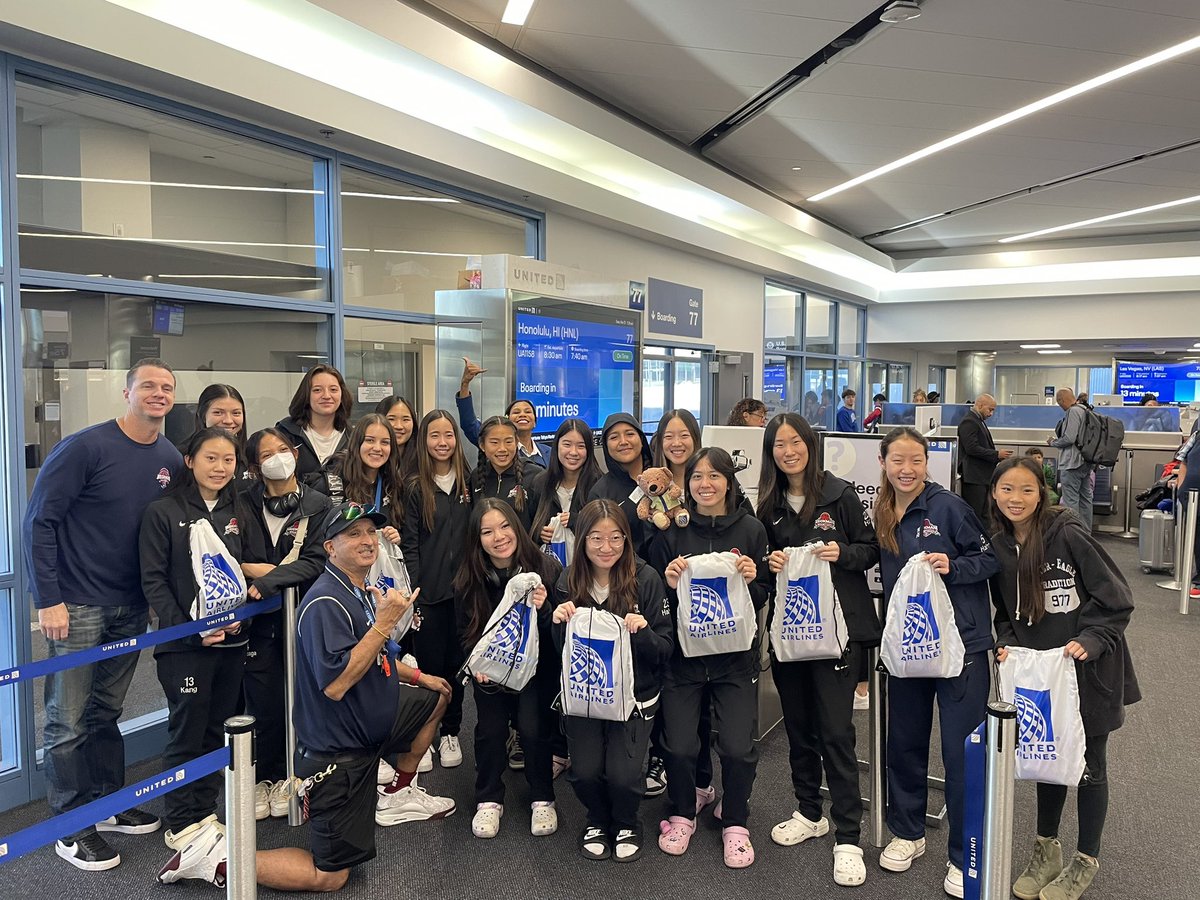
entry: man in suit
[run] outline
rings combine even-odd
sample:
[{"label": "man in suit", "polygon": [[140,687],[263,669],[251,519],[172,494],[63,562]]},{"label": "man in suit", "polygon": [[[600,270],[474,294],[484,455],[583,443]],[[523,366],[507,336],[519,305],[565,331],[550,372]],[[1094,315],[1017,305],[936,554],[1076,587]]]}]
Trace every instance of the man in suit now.
[{"label": "man in suit", "polygon": [[998,462],[1012,455],[1012,450],[997,450],[985,420],[994,414],[997,405],[994,397],[989,394],[982,394],[975,401],[958,426],[957,432],[959,444],[959,470],[961,478],[961,494],[984,523],[987,519],[988,489],[993,472]]}]

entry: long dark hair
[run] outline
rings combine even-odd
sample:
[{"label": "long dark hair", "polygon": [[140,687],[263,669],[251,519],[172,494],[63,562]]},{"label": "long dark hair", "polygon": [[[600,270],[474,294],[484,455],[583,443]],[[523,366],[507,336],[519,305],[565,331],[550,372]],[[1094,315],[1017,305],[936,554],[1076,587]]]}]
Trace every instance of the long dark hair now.
[{"label": "long dark hair", "polygon": [[233,385],[218,383],[207,385],[198,397],[196,412],[196,430],[200,431],[207,427],[206,419],[208,411],[212,404],[221,399],[234,399],[242,408],[243,416],[242,429],[234,435],[238,451],[244,455],[248,430],[248,423],[246,417],[246,405],[240,392]]},{"label": "long dark hair", "polygon": [[479,638],[494,608],[489,596],[488,584],[495,581],[496,576],[490,559],[482,547],[480,538],[483,517],[489,512],[499,512],[512,528],[517,543],[510,568],[510,575],[520,572],[539,574],[548,591],[554,590],[554,580],[557,576],[556,560],[539,550],[525,530],[512,506],[505,501],[495,498],[485,498],[474,505],[469,522],[467,542],[460,567],[453,581],[453,588],[468,615],[467,625],[463,637],[463,645],[473,645]]},{"label": "long dark hair", "polygon": [[673,409],[665,412],[659,420],[654,436],[651,440],[650,445],[653,467],[671,467],[665,457],[663,449],[663,433],[673,419],[678,418],[684,425],[690,434],[693,442],[693,456],[701,447],[701,434],[699,425],[694,415],[688,409]]},{"label": "long dark hair", "polygon": [[777,507],[785,504],[788,490],[788,476],[779,469],[774,460],[774,445],[780,428],[786,425],[792,428],[806,445],[808,459],[803,475],[804,502],[799,513],[802,522],[807,523],[813,519],[824,479],[824,472],[818,462],[817,438],[810,424],[801,416],[793,412],[784,412],[774,416],[765,427],[756,512],[757,517],[765,523],[768,518],[773,516]]},{"label": "long dark hair", "polygon": [[1042,467],[1028,457],[1012,457],[1001,462],[994,471],[989,488],[989,514],[993,529],[1015,537],[1015,530],[1011,521],[1000,512],[994,496],[999,479],[1006,473],[1019,466],[1025,469],[1035,478],[1039,493],[1038,509],[1029,521],[1029,531],[1018,555],[1016,579],[1018,593],[1022,601],[1018,604],[1021,611],[1027,613],[1032,622],[1038,623],[1046,613],[1042,574],[1045,558],[1044,534],[1054,519],[1065,512],[1067,508],[1050,505]]},{"label": "long dark hair", "polygon": [[580,511],[578,521],[573,525],[578,545],[567,575],[568,599],[580,607],[596,607],[591,591],[593,580],[592,565],[587,553],[587,537],[601,520],[610,519],[624,537],[622,553],[610,571],[608,600],[604,608],[621,617],[638,609],[636,555],[627,517],[619,505],[610,500],[599,499],[590,502]]},{"label": "long dark hair", "polygon": [[[535,541],[554,515],[557,502],[557,490],[563,480],[564,468],[559,458],[559,443],[567,434],[576,433],[587,446],[585,461],[578,474],[578,480],[575,487],[575,495],[586,499],[594,485],[603,475],[593,452],[595,447],[593,433],[587,423],[580,419],[566,419],[560,424],[553,439],[547,472],[541,483],[541,494],[538,506],[533,518],[532,534]],[[574,522],[570,526],[574,533]]]},{"label": "long dark hair", "polygon": [[[896,534],[899,524],[895,509],[896,492],[887,477],[886,471],[881,462],[881,483],[879,495],[874,508],[876,534],[881,548],[893,554],[899,554],[899,546]],[[897,440],[908,439],[918,443],[924,450],[928,459],[929,443],[925,436],[911,426],[899,426],[889,431],[880,442],[880,460],[886,460],[890,448]]]},{"label": "long dark hair", "polygon": [[409,481],[409,489],[418,491],[421,502],[422,520],[426,529],[430,531],[434,528],[436,513],[436,498],[435,491],[439,490],[434,481],[434,464],[428,450],[428,433],[433,422],[445,418],[451,423],[455,439],[455,450],[450,463],[461,502],[470,502],[470,489],[467,473],[467,468],[462,448],[462,436],[457,423],[452,414],[443,409],[433,409],[422,418],[417,434],[418,447],[416,468]]},{"label": "long dark hair", "polygon": [[[334,467],[342,481],[345,500],[368,506],[374,505],[375,499],[376,477],[382,480],[382,495],[388,499],[392,524],[397,526],[403,519],[403,488],[397,461],[397,449],[395,433],[387,419],[378,413],[368,413],[360,418],[353,428],[348,439],[346,450],[338,454],[339,458]],[[359,453],[370,426],[379,426],[384,428],[391,443],[391,449],[388,458],[374,477]]]},{"label": "long dark hair", "polygon": [[[185,458],[194,458],[204,444],[210,440],[219,439],[227,440],[234,448],[235,454],[239,451],[236,437],[226,429],[214,426],[201,429],[189,437],[181,451]],[[196,487],[195,475],[191,466],[185,465],[170,486],[169,493],[182,493]],[[236,470],[231,476],[229,482],[220,490],[219,495],[235,490]]]},{"label": "long dark hair", "polygon": [[487,477],[495,472],[495,468],[487,458],[483,449],[487,434],[497,428],[508,428],[512,430],[514,438],[514,459],[508,468],[514,471],[517,484],[513,498],[513,506],[519,512],[525,512],[527,493],[524,486],[525,474],[524,464],[520,450],[519,437],[515,424],[506,416],[492,416],[481,423],[478,439],[480,457],[471,477],[471,486],[472,494],[482,491]]},{"label": "long dark hair", "polygon": [[707,460],[711,467],[727,479],[727,490],[724,500],[725,507],[724,514],[727,515],[733,512],[743,500],[743,494],[736,475],[737,468],[727,450],[719,447],[706,447],[699,450],[688,462],[685,475],[684,498],[687,507],[695,514],[695,502],[690,493],[690,481],[695,470],[700,461]]},{"label": "long dark hair", "polygon": [[313,381],[317,375],[326,374],[334,376],[339,386],[341,394],[341,402],[334,418],[334,429],[340,431],[345,431],[349,423],[353,405],[353,401],[343,376],[336,367],[326,364],[318,364],[309,369],[304,375],[290,402],[288,411],[291,418],[303,426],[309,426],[311,422],[310,398]]},{"label": "long dark hair", "polygon": [[281,429],[274,427],[269,427],[257,431],[247,439],[245,453],[246,457],[245,462],[248,471],[256,478],[261,481],[263,480],[259,458],[260,446],[263,438],[268,435],[276,438],[294,453],[296,449],[291,437]]},{"label": "long dark hair", "polygon": [[414,427],[407,441],[399,446],[393,446],[393,454],[397,459],[397,464],[402,481],[407,478],[415,469],[416,461],[416,429],[419,419],[416,409],[410,401],[401,395],[393,395],[380,400],[376,406],[374,412],[385,417],[398,405],[404,405],[413,421]]}]

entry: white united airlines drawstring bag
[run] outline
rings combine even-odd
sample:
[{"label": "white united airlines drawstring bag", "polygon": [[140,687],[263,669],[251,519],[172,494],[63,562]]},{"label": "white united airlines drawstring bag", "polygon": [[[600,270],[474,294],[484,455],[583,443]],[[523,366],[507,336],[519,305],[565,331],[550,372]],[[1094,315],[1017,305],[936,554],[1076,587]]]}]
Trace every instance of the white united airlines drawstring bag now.
[{"label": "white united airlines drawstring bag", "polygon": [[543,545],[543,551],[557,559],[564,569],[568,567],[573,559],[574,553],[575,538],[570,529],[562,523],[562,513],[552,516],[548,523],[552,530],[551,542]]},{"label": "white united airlines drawstring bag", "polygon": [[830,563],[816,557],[816,552],[824,546],[822,542],[811,542],[800,547],[787,549],[787,563],[777,576],[777,593],[769,631],[772,650],[777,661],[784,662],[840,658],[845,650],[848,633],[840,602],[833,585]]},{"label": "white united airlines drawstring bag", "polygon": [[757,623],[754,609],[747,585],[736,565],[738,555],[730,552],[704,554],[688,558],[688,564],[680,576],[677,589],[678,605],[676,624],[679,644],[684,656],[691,658],[716,654],[747,651],[751,648],[756,633]]},{"label": "white united airlines drawstring bag", "polygon": [[1074,659],[1064,656],[1062,648],[1039,651],[1020,647],[1009,647],[1007,658],[998,667],[998,692],[1001,700],[1016,705],[1018,712],[1019,741],[1016,760],[1016,778],[1072,786],[1078,785],[1085,769],[1085,732],[1079,708],[1079,693]]},{"label": "white united airlines drawstring bag", "polygon": [[[406,596],[413,592],[402,554],[399,548],[384,539],[381,533],[377,533],[377,556],[369,571],[366,581],[367,586],[375,585],[381,592],[385,592],[390,588],[396,589]],[[401,617],[391,635],[392,640],[397,642],[412,628],[417,604],[411,604]]]},{"label": "white united airlines drawstring bag", "polygon": [[630,636],[622,618],[600,608],[584,607],[579,609],[567,620],[562,663],[562,707],[564,715],[621,722],[627,721],[635,710],[634,678]]},{"label": "white united airlines drawstring bag", "polygon": [[532,606],[531,595],[543,582],[537,573],[521,573],[512,577],[508,582],[501,600],[489,618],[480,637],[467,659],[464,670],[473,677],[479,673],[485,675],[491,683],[516,691],[522,690],[533,677],[537,667],[539,655],[539,638],[536,609]]},{"label": "white united airlines drawstring bag", "polygon": [[[198,519],[192,523],[189,532],[189,546],[193,573],[198,589],[190,610],[191,618],[198,620],[232,610],[246,602],[247,586],[240,566],[207,519]],[[200,633],[206,636],[215,633],[215,629]]]},{"label": "white united airlines drawstring bag", "polygon": [[942,579],[922,552],[911,557],[901,571],[889,599],[880,652],[882,662],[891,676],[915,678],[954,678],[962,672],[965,648],[955,622],[952,603]]}]

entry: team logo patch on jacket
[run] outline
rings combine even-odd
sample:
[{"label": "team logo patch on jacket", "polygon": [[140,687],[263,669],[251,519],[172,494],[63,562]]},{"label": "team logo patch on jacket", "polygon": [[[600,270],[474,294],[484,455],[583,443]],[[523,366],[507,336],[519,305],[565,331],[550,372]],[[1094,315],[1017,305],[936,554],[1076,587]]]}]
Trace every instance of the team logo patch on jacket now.
[{"label": "team logo patch on jacket", "polygon": [[299,519],[287,527],[284,533],[285,535],[294,540],[298,533],[299,529]]},{"label": "team logo patch on jacket", "polygon": [[166,467],[162,467],[155,477],[162,489],[166,489],[171,482],[171,476],[170,472]]},{"label": "team logo patch on jacket", "polygon": [[923,522],[920,528],[919,533],[921,537],[941,536],[938,526],[926,518]]},{"label": "team logo patch on jacket", "polygon": [[828,512],[822,512],[816,519],[814,523],[815,528],[823,530],[836,530],[837,525]]},{"label": "team logo patch on jacket", "polygon": [[226,535],[240,535],[240,528],[236,517],[231,517],[223,532]]}]

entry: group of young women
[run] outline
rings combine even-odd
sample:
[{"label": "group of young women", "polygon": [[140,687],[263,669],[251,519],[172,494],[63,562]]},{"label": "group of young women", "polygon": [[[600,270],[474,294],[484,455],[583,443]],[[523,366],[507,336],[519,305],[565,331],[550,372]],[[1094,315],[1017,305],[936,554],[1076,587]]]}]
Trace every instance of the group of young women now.
[{"label": "group of young women", "polygon": [[[823,775],[831,797],[834,881],[862,885],[867,873],[859,836],[862,813],[852,710],[863,657],[883,631],[865,576],[878,562],[888,597],[906,560],[922,552],[946,583],[966,652],[962,675],[946,679],[889,678],[888,825],[895,837],[879,857],[883,869],[903,873],[925,852],[926,781],[934,704],[938,706],[949,819],[945,892],[962,896],[963,745],[983,717],[991,685],[989,650],[1003,660],[1008,646],[1059,647],[1076,660],[1087,743],[1087,771],[1079,788],[1079,852],[1065,864],[1057,836],[1066,788],[1038,785],[1038,834],[1030,864],[1014,888],[1019,898],[1076,899],[1095,875],[1107,800],[1106,745],[1138,691],[1123,634],[1132,608],[1129,589],[1112,561],[1072,515],[1048,504],[1041,475],[1021,457],[1000,464],[993,480],[990,530],[958,496],[927,479],[927,441],[912,428],[895,428],[880,441],[881,485],[872,524],[853,485],[820,468],[816,435],[804,417],[784,412],[766,423],[757,506],[743,496],[728,452],[700,446],[699,425],[687,410],[666,412],[650,444],[631,415],[610,416],[601,437],[608,473],[596,463],[592,430],[582,420],[565,420],[545,451],[529,441],[537,416],[525,400],[469,429],[479,448],[478,465],[469,466],[456,416],[437,408],[419,418],[409,401],[391,397],[350,427],[351,399],[337,370],[319,365],[307,373],[283,422],[248,436],[241,397],[233,387],[213,384],[200,399],[196,432],[184,446],[186,474],[146,515],[141,538],[146,595],[164,625],[187,619],[195,591],[188,554],[188,524],[206,518],[242,567],[252,600],[311,583],[324,564],[317,528],[305,524],[335,500],[374,506],[390,519],[381,532],[383,551],[398,547],[413,588],[420,588],[419,625],[408,640],[421,668],[455,685],[435,754],[444,768],[460,765],[463,684],[458,671],[516,575],[536,572],[542,585],[531,596],[542,649],[535,675],[519,693],[474,677],[476,798],[473,834],[490,839],[501,830],[511,728],[523,749],[533,835],[557,830],[554,778],[566,769],[587,816],[578,847],[587,859],[637,860],[644,849],[639,804],[647,792],[647,755],[664,763],[668,813],[656,828],[658,847],[669,856],[687,853],[706,807],[721,824],[721,856],[731,869],[753,864],[749,801],[755,777],[759,638],[747,649],[690,657],[679,639],[680,585],[698,555],[730,553],[756,611],[775,603],[775,579],[804,544],[829,563],[848,632],[841,658],[770,663],[782,704],[796,809],[770,831],[773,842],[788,847],[829,833],[820,793]],[[158,649],[157,662],[170,710],[168,761],[188,759],[219,746],[223,719],[241,703],[259,719],[260,816],[286,814],[289,786],[284,778],[280,615],[276,613]],[[562,649],[570,619],[586,608],[614,614],[630,636],[634,713],[623,722],[558,713]],[[688,528],[646,529],[627,496],[641,469],[651,463],[669,468],[692,516]],[[167,795],[168,843],[177,848],[215,815],[216,785],[201,781]],[[571,531],[574,549],[565,566],[546,551],[558,525]],[[1073,573],[1069,602],[1047,599],[1050,579],[1059,598],[1064,570]],[[714,732],[723,795],[717,803],[709,744]]]}]

